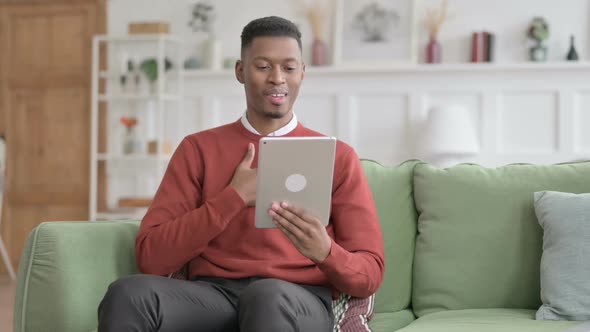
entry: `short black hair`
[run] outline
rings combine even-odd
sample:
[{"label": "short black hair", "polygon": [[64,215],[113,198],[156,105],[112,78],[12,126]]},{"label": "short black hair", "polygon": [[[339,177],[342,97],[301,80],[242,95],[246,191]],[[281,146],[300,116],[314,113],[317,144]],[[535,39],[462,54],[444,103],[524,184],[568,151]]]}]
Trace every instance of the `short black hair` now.
[{"label": "short black hair", "polygon": [[279,16],[270,16],[268,17],[258,18],[248,23],[243,29],[241,36],[241,50],[242,52],[252,44],[253,40],[257,37],[290,37],[296,40],[299,46],[302,51],[301,33],[298,27],[292,22]]}]

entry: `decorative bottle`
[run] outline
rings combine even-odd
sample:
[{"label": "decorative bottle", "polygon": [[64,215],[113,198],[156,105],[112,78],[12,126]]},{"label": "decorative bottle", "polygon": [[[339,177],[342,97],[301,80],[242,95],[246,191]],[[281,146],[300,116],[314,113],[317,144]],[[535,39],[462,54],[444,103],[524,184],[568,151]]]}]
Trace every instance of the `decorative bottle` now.
[{"label": "decorative bottle", "polygon": [[571,35],[570,38],[570,46],[566,59],[569,61],[575,61],[579,60],[579,57],[577,52],[575,48],[575,40],[573,35]]}]

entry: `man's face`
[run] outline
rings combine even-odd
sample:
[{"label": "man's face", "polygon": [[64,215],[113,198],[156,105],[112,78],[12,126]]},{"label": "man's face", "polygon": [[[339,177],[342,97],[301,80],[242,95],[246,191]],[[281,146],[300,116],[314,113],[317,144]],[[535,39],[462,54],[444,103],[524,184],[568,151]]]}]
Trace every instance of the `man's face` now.
[{"label": "man's face", "polygon": [[248,48],[243,51],[242,58],[236,65],[236,77],[245,87],[248,111],[253,115],[275,119],[279,119],[290,113],[298,94],[301,83],[304,77],[305,66],[301,58],[301,51],[296,40],[289,37],[256,37]]}]

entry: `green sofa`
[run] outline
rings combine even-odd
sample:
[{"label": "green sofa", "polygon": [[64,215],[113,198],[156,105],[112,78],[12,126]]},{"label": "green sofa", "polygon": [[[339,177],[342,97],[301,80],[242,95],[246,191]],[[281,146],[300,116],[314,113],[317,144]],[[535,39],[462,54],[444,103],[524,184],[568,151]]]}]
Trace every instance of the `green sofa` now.
[{"label": "green sofa", "polygon": [[[534,315],[541,303],[539,269],[542,246],[542,230],[536,220],[533,205],[533,192],[544,190],[575,192],[590,192],[590,162],[558,165],[511,165],[498,168],[488,168],[466,164],[442,170],[418,161],[409,161],[397,166],[387,167],[371,161],[362,161],[371,186],[380,217],[386,250],[386,270],[384,282],[376,297],[375,315],[371,325],[374,332],[476,331],[480,332],[513,331],[525,332],[564,331],[577,326],[577,322],[534,320]],[[139,222],[44,222],[30,233],[20,264],[14,315],[14,332],[52,331],[69,332],[92,331],[96,326],[96,308],[108,285],[117,278],[137,272],[134,251],[134,240]]]}]

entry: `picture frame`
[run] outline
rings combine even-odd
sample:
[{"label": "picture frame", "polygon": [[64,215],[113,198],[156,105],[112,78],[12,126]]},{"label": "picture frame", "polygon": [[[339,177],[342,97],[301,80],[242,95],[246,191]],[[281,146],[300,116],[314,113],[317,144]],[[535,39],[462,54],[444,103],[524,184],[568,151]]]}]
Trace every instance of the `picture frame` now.
[{"label": "picture frame", "polygon": [[416,9],[415,0],[336,0],[332,42],[332,64],[338,66],[354,66],[371,67],[387,65],[412,64],[417,63],[417,44]]}]

